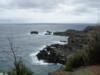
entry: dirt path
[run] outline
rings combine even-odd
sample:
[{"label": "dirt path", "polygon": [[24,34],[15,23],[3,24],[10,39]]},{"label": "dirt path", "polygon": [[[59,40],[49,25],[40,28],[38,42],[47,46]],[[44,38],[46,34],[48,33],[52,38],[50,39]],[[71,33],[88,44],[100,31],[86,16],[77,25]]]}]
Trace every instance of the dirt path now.
[{"label": "dirt path", "polygon": [[91,70],[94,74],[95,75],[100,75],[100,65],[93,65],[92,67],[91,65]]}]

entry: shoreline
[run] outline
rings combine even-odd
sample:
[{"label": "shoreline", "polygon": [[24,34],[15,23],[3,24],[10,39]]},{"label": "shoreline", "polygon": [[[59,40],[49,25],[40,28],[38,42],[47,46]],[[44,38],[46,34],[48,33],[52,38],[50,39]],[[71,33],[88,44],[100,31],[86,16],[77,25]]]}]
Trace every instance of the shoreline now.
[{"label": "shoreline", "polygon": [[[81,49],[85,49],[89,47],[90,45],[88,44],[93,42],[91,40],[95,39],[93,37],[95,36],[93,34],[94,32],[99,30],[99,26],[87,26],[84,30],[80,31],[76,30],[69,30],[62,32],[54,32],[55,37],[56,35],[59,36],[64,36],[69,37],[68,40],[68,44],[61,44],[63,45],[59,44],[53,44],[49,46],[47,46],[37,54],[38,59],[42,60],[46,60],[44,61],[51,63],[52,62],[53,63],[57,63],[64,64],[64,61],[63,63],[59,60],[63,60],[62,59],[66,62],[65,60],[67,60],[68,56],[72,53],[76,51],[78,48],[78,50]],[[58,57],[60,58],[57,58]]]},{"label": "shoreline", "polygon": [[[95,36],[96,36],[95,34],[99,32],[100,32],[100,26],[87,26],[84,30],[80,31],[76,30],[69,30],[62,32],[55,32],[54,35],[57,36],[55,35],[60,36],[69,36],[68,40],[68,44],[62,45],[57,44],[53,44],[49,46],[46,47],[37,54],[37,57],[41,60],[45,60],[46,62],[53,63],[57,63],[64,64],[68,61],[67,60],[71,55],[72,54],[78,50],[84,50],[89,49],[89,47],[93,45],[93,42],[95,42]],[[56,75],[54,74],[49,74],[52,75]]]}]

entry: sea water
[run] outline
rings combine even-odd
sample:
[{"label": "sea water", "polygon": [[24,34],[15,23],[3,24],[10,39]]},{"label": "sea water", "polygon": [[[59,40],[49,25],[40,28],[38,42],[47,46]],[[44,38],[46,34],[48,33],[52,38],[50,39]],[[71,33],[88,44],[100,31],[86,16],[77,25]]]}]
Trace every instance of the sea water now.
[{"label": "sea water", "polygon": [[[47,63],[42,60],[39,61],[36,56],[37,53],[41,50],[48,45],[54,44],[60,41],[60,40],[67,41],[67,37],[61,36],[48,35],[44,35],[45,32],[48,31],[54,32],[59,31],[64,31],[68,29],[77,29],[81,30],[85,28],[88,24],[59,24],[43,24],[39,23],[41,24],[0,24],[0,71],[9,71],[10,67],[11,69],[13,64],[13,59],[12,54],[10,50],[10,47],[8,39],[8,37],[13,44],[15,52],[18,58],[21,58],[24,62],[35,74],[36,75],[48,75],[48,73],[54,71],[60,67],[61,65],[59,64]],[[38,31],[39,33],[39,35],[31,34],[29,33],[32,31]]]}]

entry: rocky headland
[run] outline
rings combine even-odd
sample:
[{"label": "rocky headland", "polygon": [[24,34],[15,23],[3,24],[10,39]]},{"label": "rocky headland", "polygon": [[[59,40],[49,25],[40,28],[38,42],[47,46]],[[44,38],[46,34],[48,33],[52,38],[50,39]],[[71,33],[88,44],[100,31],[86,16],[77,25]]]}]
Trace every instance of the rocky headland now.
[{"label": "rocky headland", "polygon": [[54,44],[46,47],[37,54],[38,59],[41,60],[45,60],[47,62],[52,63],[56,63],[65,64],[67,62],[67,58],[74,52],[78,50],[88,49],[89,47],[93,45],[93,42],[95,42],[95,38],[96,34],[100,33],[100,26],[89,26],[87,27],[83,30],[82,31],[74,30],[67,30],[63,32],[54,32],[53,35],[62,36],[70,37],[68,39],[68,44],[61,45],[59,44]]}]

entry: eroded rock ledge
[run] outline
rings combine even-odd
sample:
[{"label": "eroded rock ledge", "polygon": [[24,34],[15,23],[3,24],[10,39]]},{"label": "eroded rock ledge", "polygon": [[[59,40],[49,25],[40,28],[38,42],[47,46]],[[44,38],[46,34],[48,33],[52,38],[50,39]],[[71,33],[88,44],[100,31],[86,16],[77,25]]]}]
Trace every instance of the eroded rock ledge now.
[{"label": "eroded rock ledge", "polygon": [[100,33],[100,26],[90,26],[86,27],[83,31],[72,30],[68,30],[64,32],[54,32],[54,35],[65,36],[69,36],[68,40],[68,44],[61,45],[59,44],[54,44],[50,46],[48,46],[42,50],[37,54],[38,59],[41,60],[45,60],[46,62],[53,63],[58,63],[65,64],[69,55],[71,55],[71,53],[75,52],[77,50],[81,50],[88,49],[90,45],[91,47],[95,41],[96,34]]}]

